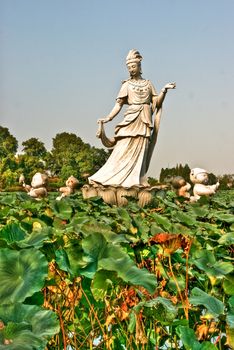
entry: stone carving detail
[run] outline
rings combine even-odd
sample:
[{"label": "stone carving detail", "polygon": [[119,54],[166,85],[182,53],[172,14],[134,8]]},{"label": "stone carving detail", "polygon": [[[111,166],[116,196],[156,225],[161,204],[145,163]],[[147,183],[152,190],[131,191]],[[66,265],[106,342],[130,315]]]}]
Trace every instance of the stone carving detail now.
[{"label": "stone carving detail", "polygon": [[139,187],[135,186],[131,188],[126,188],[119,186],[109,186],[95,185],[91,185],[86,184],[82,188],[83,199],[87,199],[98,196],[102,198],[104,202],[111,205],[124,206],[128,204],[130,198],[135,198],[137,201],[139,206],[143,207],[151,202],[153,195],[159,191],[167,189],[169,187],[166,185],[162,185],[150,187]]}]

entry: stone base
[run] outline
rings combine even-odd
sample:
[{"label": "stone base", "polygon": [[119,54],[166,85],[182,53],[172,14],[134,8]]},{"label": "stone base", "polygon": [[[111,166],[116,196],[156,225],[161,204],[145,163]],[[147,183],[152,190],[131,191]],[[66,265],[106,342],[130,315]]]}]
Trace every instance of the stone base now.
[{"label": "stone base", "polygon": [[100,184],[85,184],[82,188],[83,199],[87,199],[93,197],[99,196],[103,199],[105,203],[112,205],[122,206],[126,206],[128,203],[128,196],[136,199],[139,206],[143,207],[151,202],[154,194],[158,191],[163,189],[167,189],[169,187],[165,185],[151,186],[153,187],[147,186],[149,187],[139,186],[133,186],[129,188],[125,188],[120,186],[104,186]]}]

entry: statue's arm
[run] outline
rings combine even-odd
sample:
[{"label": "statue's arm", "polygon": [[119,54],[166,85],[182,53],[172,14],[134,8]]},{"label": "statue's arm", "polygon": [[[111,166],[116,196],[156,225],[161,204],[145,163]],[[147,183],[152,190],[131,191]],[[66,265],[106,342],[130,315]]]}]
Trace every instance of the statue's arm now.
[{"label": "statue's arm", "polygon": [[155,96],[152,97],[152,104],[153,112],[157,109],[161,108],[166,95],[168,89],[174,89],[176,87],[176,83],[167,83],[160,92],[159,95]]},{"label": "statue's arm", "polygon": [[120,98],[118,98],[113,108],[109,114],[104,118],[99,119],[98,122],[99,124],[100,122],[105,123],[111,121],[121,110],[124,103],[124,100]]}]

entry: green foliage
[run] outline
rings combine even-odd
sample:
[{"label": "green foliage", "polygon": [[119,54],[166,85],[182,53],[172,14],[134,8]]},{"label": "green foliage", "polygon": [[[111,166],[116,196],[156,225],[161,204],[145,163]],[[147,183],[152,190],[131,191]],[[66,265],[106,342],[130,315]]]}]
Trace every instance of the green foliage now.
[{"label": "green foliage", "polygon": [[172,192],[160,193],[148,208],[139,208],[133,200],[126,208],[109,207],[99,197],[84,201],[80,192],[58,202],[53,194],[43,201],[36,202],[23,193],[0,194],[0,349],[18,350],[107,349],[131,349],[168,350],[173,348],[184,350],[230,350],[234,337],[233,243],[234,225],[233,218],[234,210],[232,190],[218,193],[213,197],[192,204],[178,201]]},{"label": "green foliage", "polygon": [[43,142],[39,141],[38,138],[31,138],[27,140],[23,142],[22,143],[23,149],[23,153],[28,156],[37,157],[41,157],[43,158],[46,154],[47,152]]},{"label": "green foliage", "polygon": [[[0,331],[0,349],[17,350],[44,350],[49,338],[59,331],[59,325],[55,313],[49,310],[44,310],[43,308],[33,305],[26,305],[18,303],[11,305],[6,305],[0,306],[0,318],[3,325]],[[6,340],[8,340],[8,346]]]},{"label": "green foliage", "polygon": [[50,168],[53,174],[60,174],[61,178],[65,180],[72,175],[79,179],[84,181],[83,177],[95,172],[104,164],[107,159],[108,153],[102,149],[98,149],[87,144],[82,141],[81,138],[72,133],[62,132],[64,133],[57,134],[53,140],[53,147],[49,158]]},{"label": "green foliage", "polygon": [[14,155],[16,153],[18,146],[18,142],[14,136],[10,134],[9,129],[5,127],[1,126],[0,127],[0,159],[4,159],[2,158],[7,157],[10,155]]}]

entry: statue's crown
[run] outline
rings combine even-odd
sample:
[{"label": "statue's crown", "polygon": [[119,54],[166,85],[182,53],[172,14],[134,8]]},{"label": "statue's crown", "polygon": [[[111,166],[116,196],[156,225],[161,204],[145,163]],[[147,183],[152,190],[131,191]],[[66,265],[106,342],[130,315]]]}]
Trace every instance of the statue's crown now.
[{"label": "statue's crown", "polygon": [[126,64],[128,64],[134,62],[141,62],[142,58],[141,54],[135,49],[131,49],[128,54],[126,58]]}]

